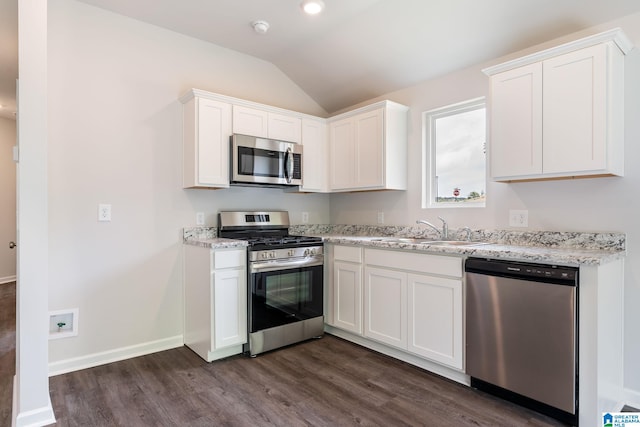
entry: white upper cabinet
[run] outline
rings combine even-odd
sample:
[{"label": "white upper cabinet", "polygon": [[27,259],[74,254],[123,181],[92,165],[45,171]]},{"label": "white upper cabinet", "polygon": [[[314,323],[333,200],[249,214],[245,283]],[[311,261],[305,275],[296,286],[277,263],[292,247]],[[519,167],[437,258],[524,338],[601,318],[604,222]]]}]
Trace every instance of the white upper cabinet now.
[{"label": "white upper cabinet", "polygon": [[301,130],[302,122],[301,118],[293,115],[287,115],[239,105],[233,105],[233,133],[249,135],[266,138],[291,142],[300,143],[302,139],[302,134]]},{"label": "white upper cabinet", "polygon": [[224,102],[200,97],[194,90],[182,97],[183,108],[183,188],[224,188],[229,187],[229,142],[232,130],[231,114],[232,108],[231,104]]},{"label": "white upper cabinet", "polygon": [[304,118],[302,121],[302,143],[303,147],[302,168],[302,179],[303,183],[300,190],[307,192],[326,192],[328,187],[327,182],[327,159],[328,155],[327,132],[326,120],[322,119],[317,120]]},{"label": "white upper cabinet", "polygon": [[542,174],[542,66],[539,62],[497,74],[491,78],[491,140],[490,144],[491,152],[491,172],[493,178]]},{"label": "white upper cabinet", "polygon": [[388,101],[384,101],[329,118],[329,171],[330,179],[329,186],[331,191],[359,191],[388,189],[405,190],[407,185],[407,115],[408,107]]},{"label": "white upper cabinet", "polygon": [[624,56],[633,46],[618,28],[553,48],[483,70],[491,79],[490,147],[491,175],[495,181],[504,181],[624,175]]}]

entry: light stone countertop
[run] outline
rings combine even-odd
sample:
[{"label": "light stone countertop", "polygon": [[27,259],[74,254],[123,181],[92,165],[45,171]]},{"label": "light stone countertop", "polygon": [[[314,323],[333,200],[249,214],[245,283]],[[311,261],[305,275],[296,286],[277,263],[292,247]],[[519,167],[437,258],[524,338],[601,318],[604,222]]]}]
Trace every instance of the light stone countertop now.
[{"label": "light stone countertop", "polygon": [[452,246],[423,243],[410,243],[385,240],[375,240],[375,237],[367,236],[322,235],[324,243],[354,245],[386,249],[396,249],[417,251],[443,255],[456,255],[470,257],[477,257],[539,263],[573,266],[586,265],[599,265],[625,257],[626,251],[620,250],[579,249],[579,248],[508,245],[503,244],[485,243],[469,246]]},{"label": "light stone countertop", "polygon": [[[425,243],[403,242],[392,239],[399,238],[415,237],[426,240],[435,240],[433,236],[421,235],[416,227],[397,227],[312,225],[314,226],[294,226],[289,230],[293,234],[303,234],[321,237],[325,243],[352,245],[389,249],[403,250],[445,255],[455,255],[467,257],[478,257],[571,266],[588,265],[600,265],[625,257],[626,236],[622,233],[591,233],[569,232],[494,230],[473,230],[472,240],[486,243],[469,246],[432,245]],[[247,247],[247,242],[215,237],[218,230],[214,227],[192,227],[183,229],[183,243],[211,249],[242,248]]]},{"label": "light stone countertop", "polygon": [[205,248],[214,249],[241,248],[245,248],[249,245],[246,241],[229,239],[223,238],[191,238],[193,239],[184,240],[183,243],[186,244]]}]

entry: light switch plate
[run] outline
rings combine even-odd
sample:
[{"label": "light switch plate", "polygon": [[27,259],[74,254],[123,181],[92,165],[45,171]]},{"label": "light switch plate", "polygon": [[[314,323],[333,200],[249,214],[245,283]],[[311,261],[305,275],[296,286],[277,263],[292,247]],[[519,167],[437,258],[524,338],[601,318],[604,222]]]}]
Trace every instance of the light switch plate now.
[{"label": "light switch plate", "polygon": [[305,224],[309,222],[309,213],[307,212],[302,212],[302,223],[306,223]]}]

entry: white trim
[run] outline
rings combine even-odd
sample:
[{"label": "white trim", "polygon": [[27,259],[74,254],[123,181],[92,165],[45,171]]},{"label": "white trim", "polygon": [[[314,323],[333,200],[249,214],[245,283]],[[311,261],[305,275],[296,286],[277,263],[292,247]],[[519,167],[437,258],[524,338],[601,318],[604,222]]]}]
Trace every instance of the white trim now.
[{"label": "white trim", "polygon": [[552,57],[589,47],[602,43],[613,42],[620,50],[625,55],[634,48],[633,44],[620,28],[615,28],[610,30],[567,43],[531,54],[509,61],[483,69],[482,72],[489,76],[536,62],[543,61]]},{"label": "white trim", "polygon": [[110,363],[128,359],[183,346],[183,335],[176,336],[127,347],[120,348],[69,359],[49,363],[49,377],[66,373],[98,366]]},{"label": "white trim", "polygon": [[24,412],[18,413],[18,400],[19,396],[18,391],[18,386],[16,377],[14,375],[13,388],[13,399],[12,408],[13,414],[19,414],[12,419],[12,427],[37,427],[50,425],[55,423],[56,421],[50,398],[48,400],[48,405],[43,407]]},{"label": "white trim", "polygon": [[[486,148],[488,140],[488,126],[486,119],[488,115],[487,110],[488,109],[486,97],[483,96],[433,109],[422,113],[422,179],[421,183],[422,189],[422,209],[443,208],[482,208],[486,207],[486,195],[487,183],[486,172],[487,168],[486,159]],[[481,109],[485,110],[485,198],[483,201],[469,202],[437,202],[438,186],[437,180],[435,175],[436,165],[436,152],[435,121],[440,118],[452,116]]]},{"label": "white trim", "polygon": [[624,404],[620,407],[622,408],[625,404],[634,408],[640,409],[640,391],[626,388],[623,388],[623,396]]},{"label": "white trim", "polygon": [[187,103],[190,99],[197,97],[216,101],[223,102],[237,106],[241,106],[260,110],[278,114],[288,115],[288,116],[301,118],[324,122],[326,119],[322,117],[312,115],[298,112],[255,102],[229,96],[206,91],[200,89],[192,88],[180,97],[179,101],[183,104]]},{"label": "white trim", "polygon": [[3,284],[14,282],[15,282],[17,278],[16,275],[12,275],[14,276],[9,276],[1,278],[0,279],[0,285]]}]

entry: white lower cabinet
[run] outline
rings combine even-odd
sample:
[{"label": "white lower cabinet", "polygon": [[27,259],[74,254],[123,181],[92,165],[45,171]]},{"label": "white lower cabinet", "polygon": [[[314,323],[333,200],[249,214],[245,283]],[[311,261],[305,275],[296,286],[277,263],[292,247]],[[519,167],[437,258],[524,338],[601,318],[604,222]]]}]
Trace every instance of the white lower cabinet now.
[{"label": "white lower cabinet", "polygon": [[246,271],[246,249],[220,249],[214,250],[196,246],[184,245],[185,260],[184,283],[184,343],[207,362],[241,353],[243,345],[247,342],[247,294]]},{"label": "white lower cabinet", "polygon": [[367,340],[378,342],[426,360],[460,371],[464,368],[463,349],[464,345],[463,322],[463,257],[376,249],[352,246],[328,245],[329,270],[332,280],[327,287],[331,302],[328,308],[331,312],[327,317],[329,325],[361,336],[365,341],[358,338],[359,342],[366,345]]},{"label": "white lower cabinet", "polygon": [[332,312],[328,317],[330,325],[358,334],[362,334],[362,249],[358,247],[336,246],[331,249],[333,256],[332,261],[332,292],[329,306]]},{"label": "white lower cabinet", "polygon": [[389,345],[405,349],[407,348],[407,274],[403,272],[366,266],[365,270],[364,293],[365,314],[364,323],[364,335]]},{"label": "white lower cabinet", "polygon": [[408,350],[414,353],[457,369],[463,369],[463,303],[462,280],[438,277],[421,274],[408,274],[409,301],[408,306]]}]

